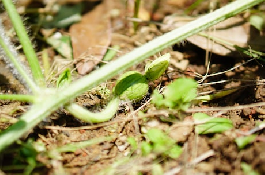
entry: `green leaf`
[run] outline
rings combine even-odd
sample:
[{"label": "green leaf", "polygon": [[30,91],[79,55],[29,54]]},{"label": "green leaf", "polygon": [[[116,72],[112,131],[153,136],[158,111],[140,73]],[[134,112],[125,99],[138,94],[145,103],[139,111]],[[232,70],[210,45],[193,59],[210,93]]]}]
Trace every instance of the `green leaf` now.
[{"label": "green leaf", "polygon": [[175,141],[172,139],[165,133],[159,129],[151,128],[153,129],[149,129],[146,135],[147,135],[147,137],[152,143],[153,141],[153,151],[157,153],[162,153],[166,151],[175,144]]},{"label": "green leaf", "polygon": [[120,99],[139,100],[143,98],[147,93],[149,88],[148,85],[146,78],[140,73],[136,71],[131,71],[124,73],[118,80],[114,89],[115,96],[116,95],[120,97]]},{"label": "green leaf", "polygon": [[168,53],[164,55],[155,60],[150,64],[145,67],[145,76],[147,80],[155,80],[159,78],[165,71],[168,67],[170,58],[170,54]]},{"label": "green leaf", "polygon": [[222,132],[233,128],[233,125],[231,120],[224,118],[212,118],[206,114],[202,113],[197,113],[193,115],[193,117],[195,121],[195,123],[201,122],[205,122],[203,124],[199,124],[195,126],[195,131],[199,134],[203,134],[218,133],[222,133]]},{"label": "green leaf", "polygon": [[174,102],[189,102],[195,98],[197,94],[196,93],[197,83],[195,80],[186,78],[180,78],[176,80],[173,83],[169,84],[164,93],[166,99],[171,101]]},{"label": "green leaf", "polygon": [[149,138],[150,140],[151,141],[155,143],[164,142],[167,140],[168,140],[169,137],[162,131],[160,129],[152,128],[153,129],[149,129],[147,133],[148,140]]},{"label": "green leaf", "polygon": [[70,84],[71,80],[71,73],[69,68],[66,69],[60,74],[58,79],[57,80],[57,88],[61,87],[65,85]]},{"label": "green leaf", "polygon": [[137,143],[135,138],[133,137],[129,137],[128,139],[127,137],[127,142],[131,145],[132,151],[133,151],[137,149]]},{"label": "green leaf", "polygon": [[164,100],[163,95],[158,92],[159,91],[155,89],[153,92],[152,97],[152,103],[156,105],[158,107],[160,107],[164,105]]},{"label": "green leaf", "polygon": [[264,61],[264,58],[263,58],[265,55],[265,53],[258,51],[254,50],[251,48],[243,48],[236,45],[234,45],[234,48],[236,48],[236,50],[245,54],[253,58],[259,59]]},{"label": "green leaf", "polygon": [[79,4],[68,6],[70,5],[65,5],[59,6],[59,9],[55,17],[50,18],[50,16],[44,20],[43,24],[42,24],[44,28],[64,28],[69,26],[73,24],[74,23],[79,22],[81,19],[81,12],[82,14],[83,4],[81,3],[77,3]]},{"label": "green leaf", "polygon": [[182,152],[182,148],[175,143],[175,140],[174,140],[161,130],[160,129],[152,128],[153,129],[149,129],[146,135],[148,139],[152,142],[152,151],[155,153],[162,154],[172,158],[178,158]]},{"label": "green leaf", "polygon": [[64,35],[59,34],[61,33],[57,33],[47,39],[47,43],[51,45],[54,49],[64,57],[71,60],[73,59],[73,53],[72,49],[70,36]]},{"label": "green leaf", "polygon": [[181,154],[183,150],[182,149],[179,145],[174,145],[173,148],[169,149],[171,150],[166,151],[166,154],[170,157],[174,159],[178,158]]},{"label": "green leaf", "polygon": [[102,61],[109,61],[113,59],[117,52],[120,48],[120,46],[119,45],[115,45],[111,48],[109,48],[104,56]]},{"label": "green leaf", "polygon": [[256,139],[257,135],[251,135],[247,136],[244,136],[236,138],[235,141],[239,149],[242,149],[247,145],[251,143]]},{"label": "green leaf", "polygon": [[241,165],[241,167],[245,175],[259,175],[259,173],[257,171],[253,170],[251,166],[244,162],[242,162]]},{"label": "green leaf", "polygon": [[151,153],[152,149],[152,147],[149,143],[145,142],[143,142],[142,141],[141,146],[142,155],[145,156]]},{"label": "green leaf", "polygon": [[264,30],[265,26],[265,15],[252,15],[250,18],[250,24],[260,31]]},{"label": "green leaf", "polygon": [[152,173],[150,174],[155,175],[163,175],[164,174],[163,169],[161,165],[156,163],[153,163],[152,166]]},{"label": "green leaf", "polygon": [[159,107],[164,106],[170,108],[175,108],[183,110],[185,110],[189,107],[191,102],[197,95],[197,83],[195,80],[186,78],[181,78],[176,80],[172,83],[167,86],[164,92],[164,99],[162,95],[161,95],[156,91],[154,91],[153,96],[152,95],[153,101],[151,101]]},{"label": "green leaf", "polygon": [[100,143],[106,141],[110,141],[114,138],[112,137],[98,137],[100,138],[95,138],[90,140],[73,143],[70,143],[54,149],[50,151],[53,152],[57,152],[61,153],[66,152],[74,152],[78,149],[84,148],[92,145]]}]

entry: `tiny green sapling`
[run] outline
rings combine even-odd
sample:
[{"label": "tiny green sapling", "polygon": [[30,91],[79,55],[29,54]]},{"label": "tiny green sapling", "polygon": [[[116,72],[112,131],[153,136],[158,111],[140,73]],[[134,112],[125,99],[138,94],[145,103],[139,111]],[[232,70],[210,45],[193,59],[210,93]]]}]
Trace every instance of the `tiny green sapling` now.
[{"label": "tiny green sapling", "polygon": [[139,72],[135,71],[131,71],[127,72],[120,77],[116,84],[116,85],[114,89],[114,93],[115,95],[120,97],[120,99],[139,100],[140,100],[147,94],[148,90],[148,82],[151,81],[158,79],[165,71],[168,67],[170,58],[170,54],[168,53],[164,55],[155,60],[151,63],[145,67],[145,73],[144,75]]},{"label": "tiny green sapling", "polygon": [[[128,100],[138,101],[142,99],[147,93],[149,88],[148,86],[148,82],[157,79],[164,73],[167,68],[169,64],[170,54],[168,53],[153,61],[152,63],[146,66],[145,70],[145,74],[141,74],[140,72],[134,71],[129,71],[125,73],[118,79],[113,91],[114,95],[113,99],[109,103],[106,108],[106,109],[101,112],[97,113],[93,113],[78,105],[72,104],[65,107],[71,113],[77,118],[83,121],[91,123],[96,123],[108,121],[110,119],[111,119],[118,109],[120,100],[119,99],[123,100],[130,99]],[[59,81],[64,82],[63,79]],[[64,77],[67,78],[67,76]]]}]

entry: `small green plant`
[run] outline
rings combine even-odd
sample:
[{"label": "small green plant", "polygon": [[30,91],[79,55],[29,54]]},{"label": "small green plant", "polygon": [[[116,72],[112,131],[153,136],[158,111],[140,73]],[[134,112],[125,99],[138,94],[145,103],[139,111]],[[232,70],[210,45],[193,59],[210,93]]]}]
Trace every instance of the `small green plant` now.
[{"label": "small green plant", "polygon": [[253,26],[260,31],[264,31],[265,27],[265,15],[263,14],[260,14],[256,15],[252,15],[249,20],[251,25]]},{"label": "small green plant", "polygon": [[[68,104],[72,99],[120,73],[121,72],[162,50],[170,46],[183,40],[188,37],[232,16],[263,1],[264,0],[237,0],[226,6],[192,22],[180,28],[174,30],[162,36],[158,37],[152,41],[136,49],[122,57],[103,66],[99,69],[61,88],[48,88],[46,84],[42,70],[39,64],[38,60],[26,31],[14,5],[11,0],[1,0],[11,20],[18,37],[23,48],[24,53],[29,63],[30,71],[28,71],[18,58],[19,58],[15,48],[5,34],[5,31],[1,22],[0,23],[0,40],[1,50],[4,56],[4,59],[16,70],[15,73],[29,90],[29,94],[26,95],[22,94],[11,95],[7,94],[1,94],[0,99],[19,100],[32,102],[33,104],[29,111],[22,115],[18,121],[7,129],[1,132],[0,137],[0,152],[30,130],[45,118],[60,107],[64,106],[67,108],[75,103]],[[165,106],[171,107],[175,102],[171,102]],[[189,105],[185,104],[179,107],[184,109]],[[32,76],[28,72],[32,72]],[[185,98],[182,97],[185,103]]]},{"label": "small green plant", "polygon": [[195,80],[191,79],[183,78],[181,78],[176,80],[167,86],[162,96],[157,90],[155,90],[152,96],[152,103],[154,103],[158,108],[164,107],[172,109],[186,110],[191,104],[192,100],[194,100],[197,95],[197,83]]},{"label": "small green plant", "polygon": [[242,171],[243,169],[244,174],[249,175],[261,175],[251,167],[252,166],[244,162],[242,162],[241,165]]},{"label": "small green plant", "polygon": [[235,141],[239,149],[244,149],[245,147],[246,146],[250,144],[251,143],[256,139],[257,135],[253,134],[252,135],[246,136],[242,136],[235,139]]},{"label": "small green plant", "polygon": [[162,131],[158,129],[152,128],[151,130],[150,128],[146,134],[146,137],[148,141],[144,142],[141,143],[141,147],[142,153],[143,155],[147,155],[151,153],[151,152],[155,153],[159,155],[165,156],[176,159],[177,158],[179,157],[182,152],[182,148],[178,145],[177,146],[176,141],[171,138],[165,133]]},{"label": "small green plant", "polygon": [[225,131],[233,128],[233,124],[231,120],[224,118],[212,118],[206,114],[202,113],[196,113],[193,115],[194,121],[197,125],[195,127],[195,132],[199,134],[206,134],[221,133]]},{"label": "small green plant", "polygon": [[140,100],[141,99],[147,94],[148,90],[148,81],[152,81],[157,79],[164,73],[167,68],[169,64],[170,54],[168,53],[164,55],[155,60],[150,64],[145,67],[145,73],[144,75],[139,72],[135,71],[131,71],[127,72],[121,76],[117,82],[115,87],[114,90],[114,94],[122,99],[136,100]]},{"label": "small green plant", "polygon": [[[182,152],[182,150],[181,146],[177,145],[176,141],[169,137],[166,133],[159,129],[153,128],[151,129],[149,129],[145,135],[146,141],[141,142],[140,144],[141,152],[142,156],[148,156],[148,155],[153,153],[154,154],[158,157],[159,156],[169,157],[175,159],[179,157]],[[136,150],[138,146],[136,140],[133,138],[128,138],[128,142],[129,142],[132,148],[132,152]]]},{"label": "small green plant", "polygon": [[[146,67],[144,76],[140,72],[134,71],[130,71],[125,73],[118,79],[115,87],[113,91],[114,93],[114,98],[110,101],[105,110],[99,113],[93,113],[78,105],[73,103],[65,107],[71,113],[77,118],[83,121],[91,123],[98,123],[107,121],[112,118],[118,109],[119,105],[119,99],[127,99],[136,101],[141,99],[147,94],[149,86],[148,85],[148,80],[154,80],[161,76],[168,67],[169,63],[170,54],[166,54],[160,57],[147,66]],[[70,79],[71,79],[69,70],[65,70],[59,77],[57,83],[57,88],[65,84],[65,83],[69,84]]]}]

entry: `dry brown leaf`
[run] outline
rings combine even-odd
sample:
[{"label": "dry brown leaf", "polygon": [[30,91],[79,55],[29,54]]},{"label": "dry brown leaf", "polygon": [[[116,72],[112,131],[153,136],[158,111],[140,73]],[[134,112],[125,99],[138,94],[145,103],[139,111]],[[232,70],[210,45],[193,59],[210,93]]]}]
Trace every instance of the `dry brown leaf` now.
[{"label": "dry brown leaf", "polygon": [[111,8],[108,2],[111,2],[106,0],[100,4],[94,8],[94,9],[83,16],[81,22],[75,24],[70,27],[70,34],[72,41],[74,60],[75,58],[78,62],[76,65],[79,74],[86,74],[91,71],[94,67],[96,65],[101,61],[103,57],[106,52],[111,40],[110,20],[109,13],[109,9]]},{"label": "dry brown leaf", "polygon": [[[221,39],[235,45],[246,48],[249,47],[255,50],[260,51],[265,51],[265,43],[263,42],[265,39],[265,35],[260,34],[257,30],[253,29],[250,25],[244,18],[236,17],[232,17],[220,23],[219,23],[209,30],[203,32],[207,34],[207,35]],[[231,55],[241,55],[235,49],[234,47],[223,45],[217,42],[213,42],[202,36],[195,35],[186,39],[190,42],[205,50],[207,49],[216,54],[224,56]],[[167,31],[172,30],[185,24],[192,20],[189,16],[186,20],[184,17],[178,18],[174,17],[174,18],[167,17],[164,22],[166,25],[161,29]]]},{"label": "dry brown leaf", "polygon": [[184,8],[188,7],[196,1],[194,0],[167,0],[167,2],[170,6],[171,5],[183,8],[186,7]]}]

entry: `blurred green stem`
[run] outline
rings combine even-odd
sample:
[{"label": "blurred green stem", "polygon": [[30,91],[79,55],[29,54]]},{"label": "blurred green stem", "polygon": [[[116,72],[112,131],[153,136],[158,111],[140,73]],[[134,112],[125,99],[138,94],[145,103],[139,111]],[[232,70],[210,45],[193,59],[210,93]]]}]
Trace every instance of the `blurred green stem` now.
[{"label": "blurred green stem", "polygon": [[42,87],[45,86],[45,82],[43,74],[39,64],[38,59],[34,50],[31,43],[21,19],[12,1],[13,0],[2,0],[2,2],[12,22],[14,28],[21,44],[23,48],[24,52],[26,56],[31,69],[32,74],[34,79],[38,86]]},{"label": "blurred green stem", "polygon": [[[134,16],[132,17],[137,18],[138,18],[140,5],[141,1],[142,0],[135,0],[134,7]],[[138,28],[138,23],[139,25],[138,21],[134,21],[133,24],[134,28],[134,32],[136,32]]]},{"label": "blurred green stem", "polygon": [[0,99],[3,100],[15,100],[27,102],[34,102],[36,98],[34,98],[36,97],[32,95],[28,95],[14,94],[0,94]]}]

